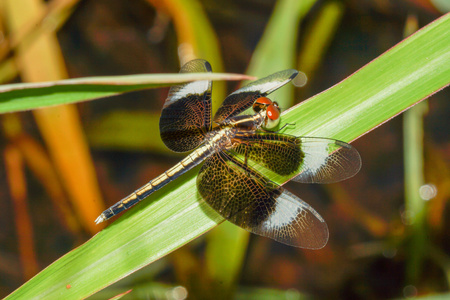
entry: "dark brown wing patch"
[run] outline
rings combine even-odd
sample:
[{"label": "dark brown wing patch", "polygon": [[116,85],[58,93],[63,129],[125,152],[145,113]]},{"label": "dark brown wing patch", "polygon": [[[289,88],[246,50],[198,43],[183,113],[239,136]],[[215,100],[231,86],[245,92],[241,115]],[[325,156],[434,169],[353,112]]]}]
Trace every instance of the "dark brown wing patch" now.
[{"label": "dark brown wing patch", "polygon": [[236,139],[240,141],[231,150],[273,171],[282,176],[293,175],[297,174],[303,161],[304,153],[300,150],[301,142],[297,137],[289,135],[265,132],[255,132],[257,133],[250,134],[246,133],[237,135]]},{"label": "dark brown wing patch", "polygon": [[298,247],[315,249],[324,247],[328,239],[328,230],[325,222],[315,210],[303,201],[252,169],[245,166],[243,162],[225,152],[219,152],[208,158],[202,167],[197,178],[198,190],[207,203],[226,219],[235,224],[253,233],[268,237],[286,244]]},{"label": "dark brown wing patch", "polygon": [[[212,85],[211,81],[206,80],[204,81],[196,81],[174,86],[170,90],[162,111],[159,125],[162,140],[169,149],[178,152],[184,152],[189,151],[197,147],[203,142],[206,132],[211,129],[211,93]],[[187,63],[181,68],[180,73],[194,73],[211,72],[211,66],[206,60],[198,59]]]},{"label": "dark brown wing patch", "polygon": [[238,134],[236,138],[238,142],[231,150],[244,157],[282,176],[285,176],[285,180],[292,180],[304,183],[330,183],[342,181],[355,175],[361,169],[361,159],[357,150],[350,145],[344,142],[332,139],[308,137],[297,137],[283,134],[264,132],[257,132],[252,134],[244,133]]}]

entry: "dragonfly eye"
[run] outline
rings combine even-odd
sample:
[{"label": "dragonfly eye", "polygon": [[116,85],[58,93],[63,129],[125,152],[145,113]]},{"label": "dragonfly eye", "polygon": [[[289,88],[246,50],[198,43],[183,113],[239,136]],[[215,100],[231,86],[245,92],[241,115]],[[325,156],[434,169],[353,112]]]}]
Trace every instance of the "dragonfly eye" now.
[{"label": "dragonfly eye", "polygon": [[261,97],[257,99],[256,100],[253,105],[253,107],[252,107],[255,113],[259,113],[261,110],[265,110],[266,108],[267,107],[272,104],[272,102],[269,98],[265,97]]},{"label": "dragonfly eye", "polygon": [[264,126],[265,129],[272,129],[276,127],[279,123],[280,119],[280,111],[278,106],[276,102],[273,102],[273,104],[268,105],[266,109],[266,118]]}]

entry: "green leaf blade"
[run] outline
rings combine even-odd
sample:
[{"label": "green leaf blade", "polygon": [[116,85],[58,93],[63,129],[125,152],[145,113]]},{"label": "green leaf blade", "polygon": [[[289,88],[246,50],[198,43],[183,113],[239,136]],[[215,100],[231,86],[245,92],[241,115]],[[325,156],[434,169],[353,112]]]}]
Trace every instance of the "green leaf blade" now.
[{"label": "green leaf blade", "polygon": [[[296,129],[289,133],[296,135],[325,136],[350,141],[366,133],[422,100],[447,86],[450,81],[450,51],[448,47],[450,43],[450,14],[447,14],[406,40],[400,43],[341,82],[327,90],[305,101],[297,106],[289,109],[283,117],[283,122],[296,123]],[[307,121],[314,117],[314,122]]]},{"label": "green leaf blade", "polygon": [[57,105],[73,103],[107,97],[127,92],[153,88],[165,87],[180,83],[198,80],[238,80],[249,79],[249,76],[236,74],[214,73],[192,73],[188,74],[147,74],[123,76],[95,77],[72,79],[51,82],[29,83],[0,85],[0,113],[7,113],[34,109]]}]

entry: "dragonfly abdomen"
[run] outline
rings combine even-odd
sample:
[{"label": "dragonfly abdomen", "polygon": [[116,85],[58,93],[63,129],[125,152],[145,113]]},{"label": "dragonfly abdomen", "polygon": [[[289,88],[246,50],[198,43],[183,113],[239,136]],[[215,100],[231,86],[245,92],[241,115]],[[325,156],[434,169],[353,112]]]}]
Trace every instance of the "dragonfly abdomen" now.
[{"label": "dragonfly abdomen", "polygon": [[115,204],[103,212],[95,221],[97,224],[109,219],[110,218],[133,206],[164,186],[196,166],[213,153],[213,149],[207,145],[199,148],[192,153],[180,162],[171,168],[149,182]]}]

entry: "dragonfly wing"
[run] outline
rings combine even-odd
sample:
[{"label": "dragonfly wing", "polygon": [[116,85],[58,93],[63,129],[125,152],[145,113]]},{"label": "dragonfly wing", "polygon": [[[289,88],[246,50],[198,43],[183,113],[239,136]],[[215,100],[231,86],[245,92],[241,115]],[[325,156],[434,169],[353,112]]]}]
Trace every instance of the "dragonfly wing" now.
[{"label": "dragonfly wing", "polygon": [[[160,128],[161,137],[166,146],[170,149],[177,152],[184,152],[192,150],[201,144],[204,139],[205,133],[211,129],[211,96],[212,82],[208,80],[201,80],[182,84],[171,87],[168,97],[165,102],[161,115],[159,124]],[[181,68],[180,73],[198,73],[211,72],[212,68],[206,60],[201,59],[197,59],[188,62]]]},{"label": "dragonfly wing", "polygon": [[298,73],[298,71],[293,69],[283,70],[258,80],[254,81],[229,95],[223,102],[221,106],[216,113],[213,120],[217,123],[221,123],[226,119],[230,117],[235,116],[247,109],[250,108],[257,98],[267,95],[291,81]]},{"label": "dragonfly wing", "polygon": [[328,228],[321,216],[309,205],[294,195],[247,166],[244,162],[226,152],[222,151],[214,154],[208,159],[202,167],[197,178],[197,184],[199,192],[206,202],[222,216],[231,222],[253,233],[271,238],[285,244],[303,248],[316,249],[322,248],[328,241]]},{"label": "dragonfly wing", "polygon": [[250,160],[255,162],[264,167],[282,176],[296,175],[298,172],[302,163],[304,154],[301,150],[300,144],[301,142],[296,136],[266,132],[257,132],[255,133],[251,133],[237,134],[236,139],[238,141],[231,150]]},{"label": "dragonfly wing", "polygon": [[304,183],[332,183],[341,181],[352,177],[359,172],[361,165],[361,158],[357,150],[349,144],[338,140],[322,138],[304,137],[300,137],[301,143],[301,149],[304,154],[303,161],[301,167],[300,173],[291,180]]},{"label": "dragonfly wing", "polygon": [[344,142],[332,139],[308,137],[299,137],[283,134],[264,132],[258,132],[251,134],[244,134],[236,136],[239,141],[231,150],[282,176],[286,176],[286,180],[292,180],[304,183],[331,183],[341,181],[353,176],[361,169],[361,159],[357,150],[350,145]]}]

